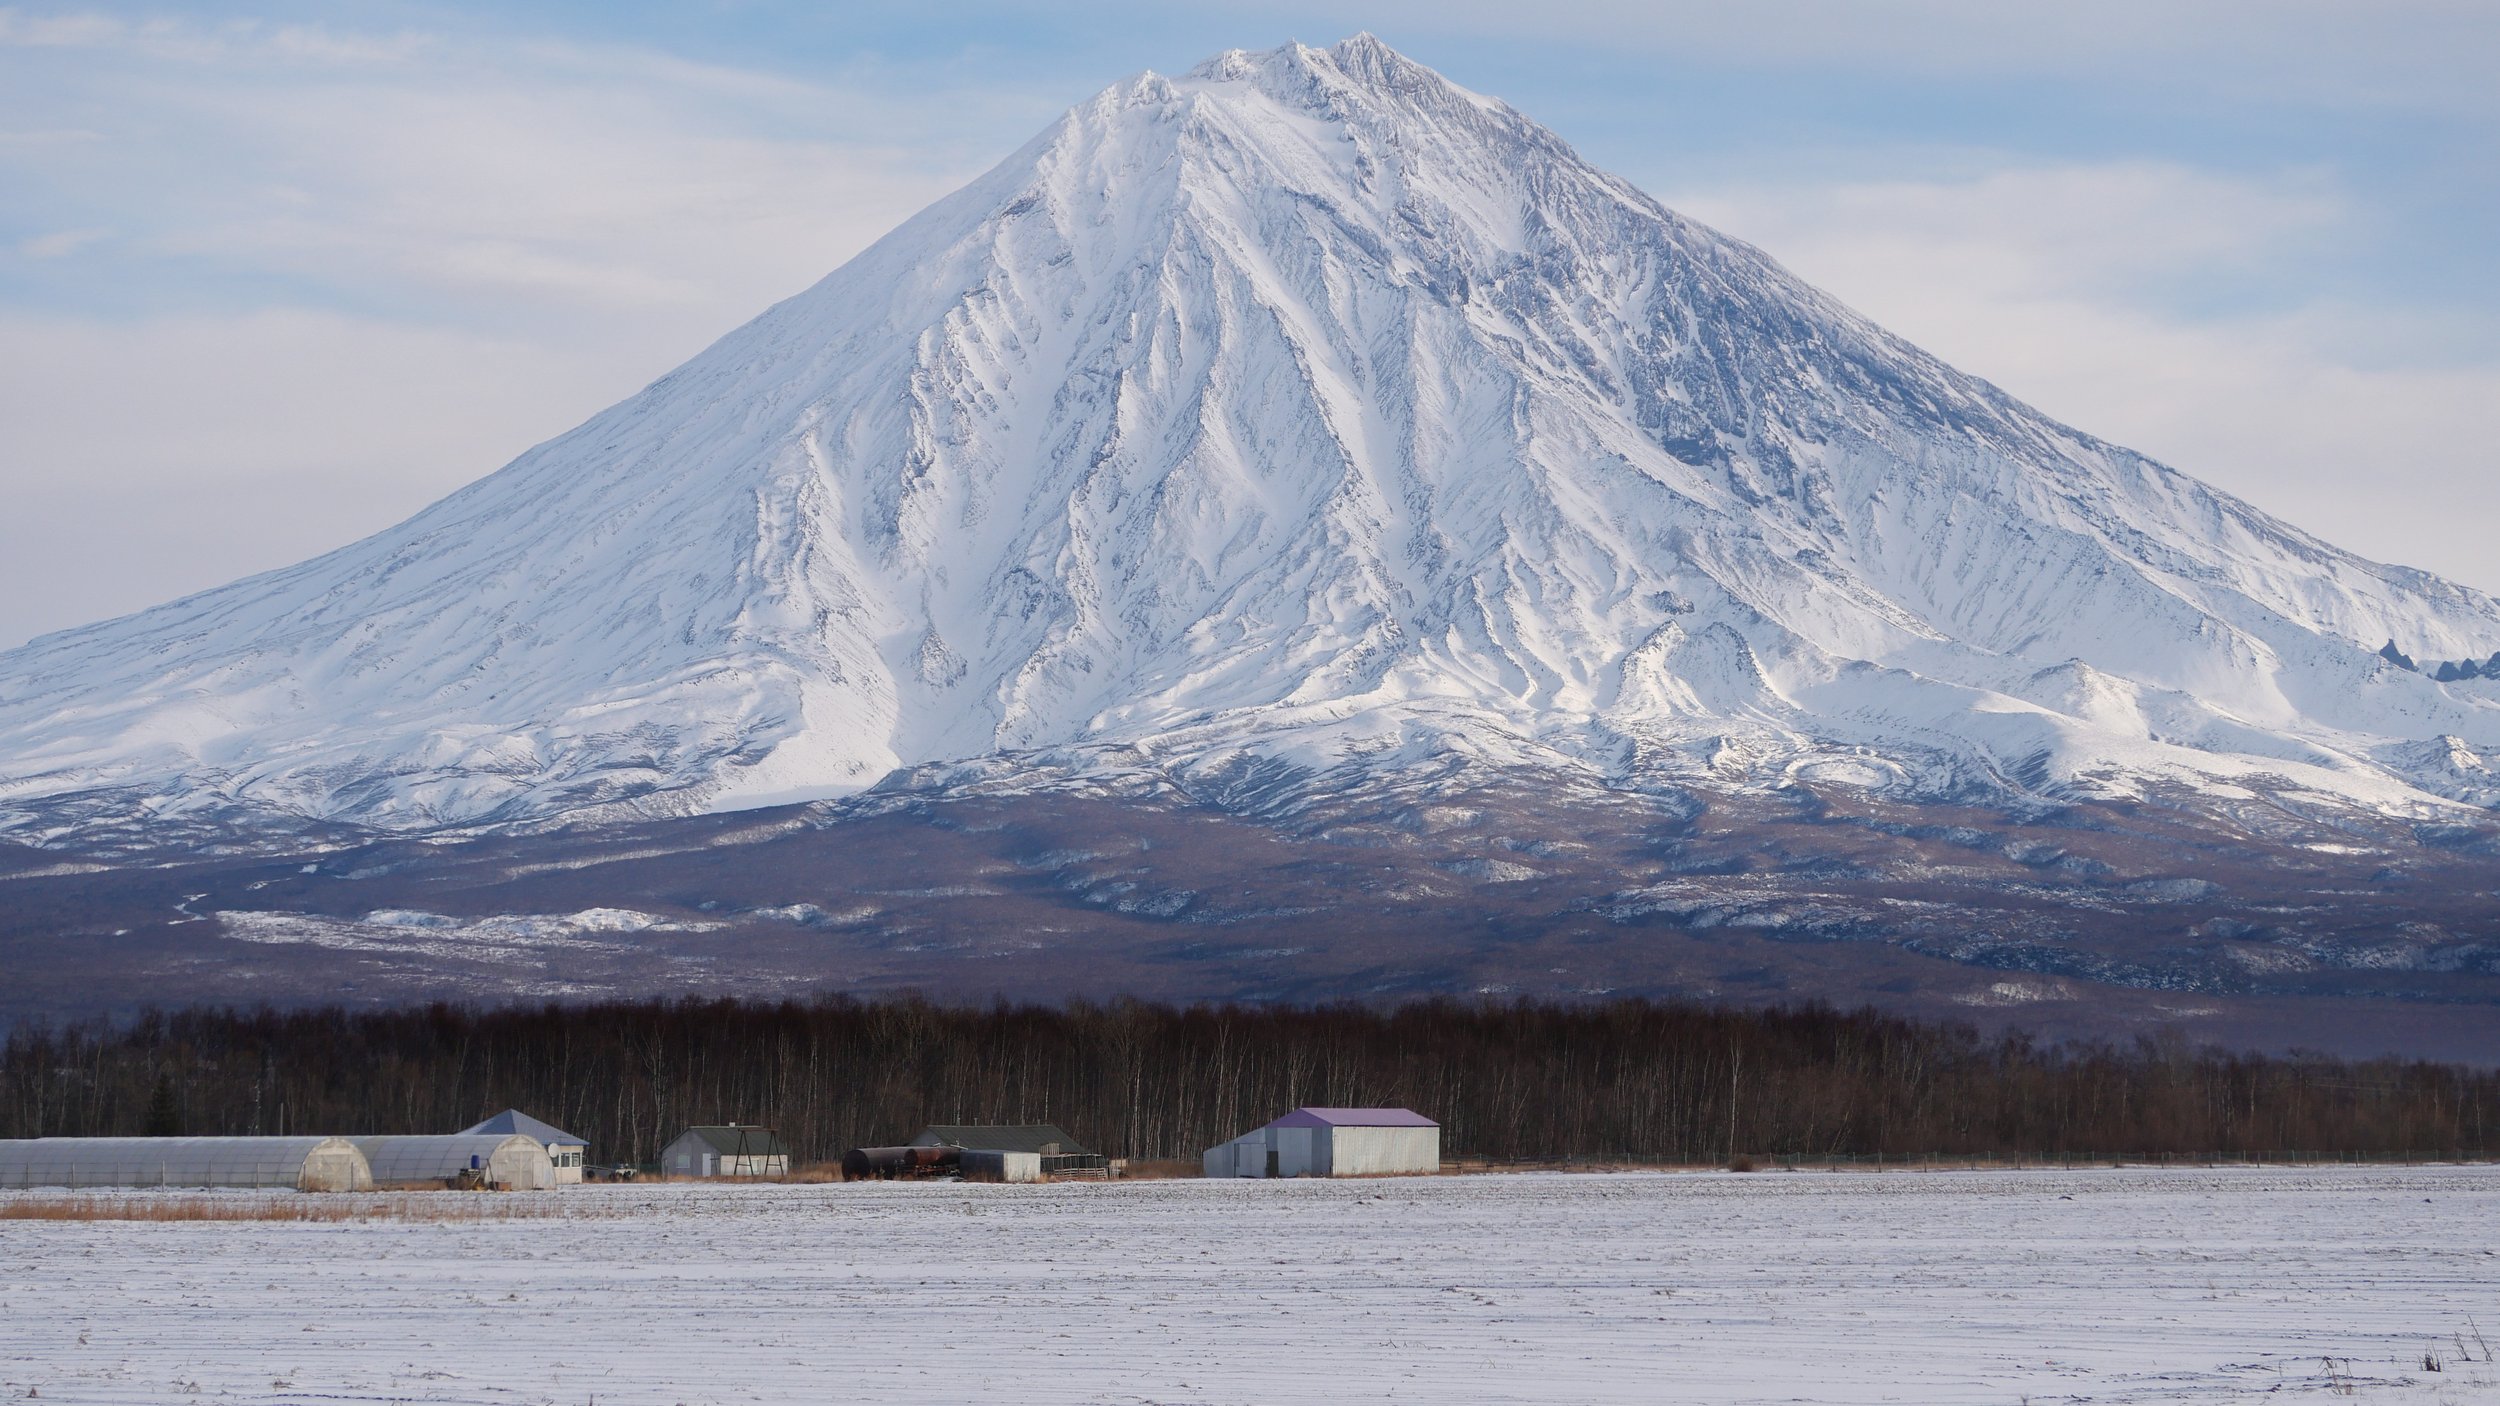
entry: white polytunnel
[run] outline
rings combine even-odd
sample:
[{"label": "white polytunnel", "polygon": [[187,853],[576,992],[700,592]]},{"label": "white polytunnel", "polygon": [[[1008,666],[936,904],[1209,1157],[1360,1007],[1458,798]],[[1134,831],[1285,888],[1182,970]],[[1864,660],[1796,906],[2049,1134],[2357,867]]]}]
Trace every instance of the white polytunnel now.
[{"label": "white polytunnel", "polygon": [[62,1137],[0,1141],[0,1188],[57,1187],[239,1187],[288,1188],[307,1191],[349,1191],[370,1189],[374,1181],[365,1155],[347,1139],[311,1136],[265,1137]]},{"label": "white polytunnel", "polygon": [[370,1165],[375,1186],[435,1185],[469,1182],[513,1190],[552,1190],[557,1179],[547,1145],[525,1135],[454,1134],[361,1137],[353,1140]]}]

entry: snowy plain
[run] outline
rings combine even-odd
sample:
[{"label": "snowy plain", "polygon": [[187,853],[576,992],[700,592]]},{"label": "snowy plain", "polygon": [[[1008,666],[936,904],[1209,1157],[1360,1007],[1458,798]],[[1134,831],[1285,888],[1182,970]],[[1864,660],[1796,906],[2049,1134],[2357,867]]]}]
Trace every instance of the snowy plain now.
[{"label": "snowy plain", "polygon": [[484,1222],[0,1222],[0,1401],[109,1402],[757,1403],[1008,1397],[1035,1402],[1578,1401],[2051,1403],[2349,1399],[2454,1403],[2500,1401],[2500,1376],[2477,1334],[2500,1334],[2500,1167],[1485,1176],[1284,1183],[1186,1181],[1040,1187],[913,1185],[591,1187],[555,1193],[551,1216]]}]

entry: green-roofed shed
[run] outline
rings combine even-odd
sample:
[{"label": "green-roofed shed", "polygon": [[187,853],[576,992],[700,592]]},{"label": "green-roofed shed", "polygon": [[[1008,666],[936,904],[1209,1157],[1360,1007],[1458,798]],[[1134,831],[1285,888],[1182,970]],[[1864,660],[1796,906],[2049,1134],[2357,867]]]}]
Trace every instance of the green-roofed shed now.
[{"label": "green-roofed shed", "polygon": [[661,1152],[660,1171],[669,1176],[785,1176],[790,1170],[790,1153],[772,1128],[759,1125],[724,1124],[691,1126]]}]

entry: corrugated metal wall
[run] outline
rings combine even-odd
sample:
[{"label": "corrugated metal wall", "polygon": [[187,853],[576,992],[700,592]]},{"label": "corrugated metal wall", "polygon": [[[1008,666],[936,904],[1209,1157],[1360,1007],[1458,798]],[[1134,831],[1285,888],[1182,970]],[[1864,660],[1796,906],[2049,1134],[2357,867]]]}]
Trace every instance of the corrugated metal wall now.
[{"label": "corrugated metal wall", "polygon": [[1389,1174],[1427,1174],[1439,1171],[1440,1128],[1432,1127],[1339,1127],[1326,1130],[1327,1158],[1324,1175],[1345,1176]]}]

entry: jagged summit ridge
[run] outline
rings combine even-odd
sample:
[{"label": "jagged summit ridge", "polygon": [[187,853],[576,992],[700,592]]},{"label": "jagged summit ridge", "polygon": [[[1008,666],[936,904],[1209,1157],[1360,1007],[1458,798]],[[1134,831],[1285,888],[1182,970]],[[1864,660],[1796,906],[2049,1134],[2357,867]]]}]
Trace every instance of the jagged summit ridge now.
[{"label": "jagged summit ridge", "polygon": [[1179,78],[1142,74],[1077,107],[1004,163],[637,395],[389,531],[316,560],[0,655],[0,808],[33,833],[71,809],[286,813],[398,827],[745,805],[864,788],[899,767],[1037,752],[1216,775],[1252,762],[1315,770],[1401,765],[1434,755],[1591,770],[1619,783],[1777,784],[1796,777],[1923,791],[2291,786],[2387,807],[2490,798],[2479,766],[2500,744],[2500,685],[2403,671],[2375,653],[2391,637],[2435,659],[2500,649],[2500,606],[2461,586],[2350,556],[2170,469],[2057,424],[1879,330],[1745,246],[1673,214],[1523,117],[1361,36],[1334,47],[1224,53]]}]

